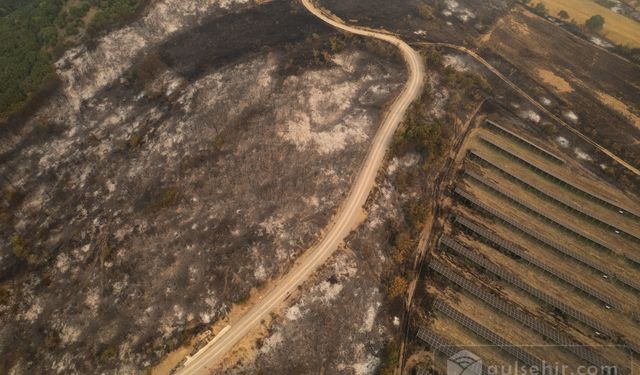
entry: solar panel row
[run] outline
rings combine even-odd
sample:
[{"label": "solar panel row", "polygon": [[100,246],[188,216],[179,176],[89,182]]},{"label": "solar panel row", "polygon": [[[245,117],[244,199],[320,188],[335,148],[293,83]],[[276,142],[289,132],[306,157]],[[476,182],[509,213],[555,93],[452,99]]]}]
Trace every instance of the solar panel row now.
[{"label": "solar panel row", "polygon": [[501,349],[515,358],[530,366],[537,366],[537,368],[543,368],[543,362],[539,359],[531,355],[519,347],[514,345],[507,340],[490,329],[477,322],[461,312],[457,310],[443,301],[439,299],[435,301],[434,307],[438,310],[446,315],[450,318]]},{"label": "solar panel row", "polygon": [[565,162],[562,158],[535,144],[522,137],[498,124],[490,120],[486,120],[484,124],[489,124],[491,129],[497,133],[505,135],[521,144],[526,146],[539,154],[552,161],[560,164],[564,164]]},{"label": "solar panel row", "polygon": [[444,236],[440,240],[440,242],[462,256],[474,263],[478,266],[490,272],[519,289],[549,305],[580,322],[592,328],[597,332],[601,333],[610,337],[616,337],[614,332],[588,316],[555,298],[530,285],[510,272],[506,271],[462,246],[457,242],[448,237]]},{"label": "solar panel row", "polygon": [[562,245],[543,236],[538,232],[526,226],[522,225],[499,211],[482,204],[482,209],[490,215],[512,227],[543,245],[575,260],[605,275],[611,276],[615,276],[616,280],[637,292],[640,291],[640,285],[636,282],[614,272],[606,267],[603,263],[594,261],[589,258],[575,252]]},{"label": "solar panel row", "polygon": [[570,189],[575,192],[600,204],[610,209],[615,210],[620,213],[633,217],[636,219],[640,219],[640,215],[633,212],[630,212],[616,203],[607,199],[586,191],[567,180],[543,169],[503,148],[480,134],[481,141],[489,146],[493,149],[517,161],[526,167],[540,175]]},{"label": "solar panel row", "polygon": [[610,252],[615,253],[608,245],[579,229],[557,221],[527,202],[506,191],[495,184],[488,181],[487,180],[471,171],[466,170],[465,174],[469,177],[477,181],[501,196],[516,204],[521,208],[532,214],[564,231],[573,235],[580,239]]},{"label": "solar panel row", "polygon": [[579,206],[556,195],[534,186],[525,180],[515,175],[493,162],[485,158],[473,150],[469,150],[468,155],[473,159],[480,162],[484,165],[492,168],[497,171],[510,180],[517,183],[541,197],[549,201],[551,201],[578,215],[603,227],[615,232],[628,239],[635,242],[640,242],[640,238],[634,234],[626,231],[597,217],[583,209]]},{"label": "solar panel row", "polygon": [[[434,332],[426,328],[422,327],[418,330],[417,337],[423,341],[430,346],[432,350],[438,351],[442,353],[447,357],[451,357],[463,350],[462,349],[452,344],[442,337]],[[486,366],[483,363],[482,368],[482,375],[488,375],[490,374]]]},{"label": "solar panel row", "polygon": [[564,272],[560,272],[550,266],[530,255],[509,241],[503,239],[492,232],[476,224],[465,218],[459,216],[455,218],[455,222],[466,228],[489,243],[498,247],[505,251],[515,255],[532,265],[540,269],[558,279],[578,289],[584,293],[604,303],[609,306],[621,307],[621,304],[609,297],[601,293],[589,286],[568,276]]},{"label": "solar panel row", "polygon": [[591,349],[580,344],[568,336],[563,334],[556,328],[517,308],[496,296],[486,289],[471,282],[437,260],[432,260],[429,266],[435,271],[460,287],[468,293],[473,295],[487,304],[555,343],[562,346],[579,357],[597,366],[604,366],[611,363]]},{"label": "solar panel row", "polygon": [[600,263],[592,262],[590,259],[572,251],[559,243],[554,242],[539,234],[539,232],[533,230],[526,226],[521,225],[520,223],[513,220],[509,217],[496,210],[491,209],[491,211],[487,211],[493,216],[506,223],[537,241],[562,253],[594,269],[595,270],[607,275],[612,275],[611,271],[604,267]]}]

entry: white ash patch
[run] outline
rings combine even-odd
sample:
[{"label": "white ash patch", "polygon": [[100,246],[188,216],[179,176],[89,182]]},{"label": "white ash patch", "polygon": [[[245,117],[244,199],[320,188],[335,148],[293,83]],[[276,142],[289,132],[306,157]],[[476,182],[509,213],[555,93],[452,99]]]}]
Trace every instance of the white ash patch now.
[{"label": "white ash patch", "polygon": [[540,99],[542,104],[546,106],[548,106],[552,104],[552,102],[549,98],[543,97]]},{"label": "white ash patch", "polygon": [[580,149],[579,148],[575,148],[574,151],[575,154],[578,159],[588,161],[593,161],[592,157],[591,156]]},{"label": "white ash patch", "polygon": [[556,137],[556,141],[558,144],[559,145],[564,148],[568,148],[570,146],[570,142],[565,138],[561,136],[557,136],[559,137]]},{"label": "white ash patch", "polygon": [[395,326],[398,327],[400,326],[400,321],[399,317],[395,316],[394,315],[393,322],[392,324]]},{"label": "white ash patch", "polygon": [[367,352],[363,344],[359,343],[357,346],[355,362],[349,364],[341,363],[337,366],[338,370],[343,371],[357,375],[369,375],[374,374],[376,370],[380,363],[380,359]]},{"label": "white ash patch", "polygon": [[420,158],[417,154],[410,153],[400,158],[394,157],[391,161],[387,169],[387,174],[392,175],[400,168],[409,168],[415,165],[419,162]]},{"label": "white ash patch", "polygon": [[573,111],[564,111],[563,113],[563,117],[568,120],[574,123],[577,123],[579,118],[578,117]]},{"label": "white ash patch", "polygon": [[40,299],[36,299],[31,302],[31,305],[28,310],[21,314],[21,320],[29,321],[30,322],[34,322],[42,312],[44,310],[43,309],[39,300]]},{"label": "white ash patch", "polygon": [[464,23],[465,23],[472,19],[476,18],[476,16],[474,13],[467,9],[461,9],[457,14],[458,19],[459,19]]},{"label": "white ash patch", "polygon": [[281,234],[284,228],[284,218],[278,217],[270,217],[270,218],[260,223],[259,225],[266,233],[266,234],[275,236]]},{"label": "white ash patch", "polygon": [[470,69],[469,68],[468,64],[465,62],[461,56],[448,54],[444,56],[444,59],[443,64],[447,67],[451,67],[457,71],[462,72],[466,72]]},{"label": "white ash patch", "polygon": [[75,363],[77,359],[73,357],[73,355],[69,353],[64,353],[60,358],[56,358],[53,362],[51,368],[53,370],[58,374],[63,373],[77,373],[75,366]]},{"label": "white ash patch", "polygon": [[294,321],[299,319],[304,316],[303,315],[299,304],[296,304],[287,309],[285,313],[285,317],[290,321]]},{"label": "white ash patch", "polygon": [[95,313],[97,310],[99,306],[100,302],[100,293],[98,289],[96,288],[92,288],[87,294],[85,300],[85,304],[90,310],[91,311]]},{"label": "white ash patch", "polygon": [[299,151],[304,151],[311,147],[321,154],[329,154],[344,150],[349,143],[360,143],[364,142],[368,139],[367,130],[371,124],[371,120],[366,113],[361,112],[358,114],[353,114],[345,118],[345,123],[336,125],[329,131],[314,131],[309,117],[301,113],[299,118],[288,122],[286,131],[281,134],[284,139],[294,144]]},{"label": "white ash patch", "polygon": [[361,54],[357,52],[346,51],[337,54],[332,57],[332,61],[346,72],[351,73],[355,72],[357,66],[360,62],[362,58]]},{"label": "white ash patch", "polygon": [[76,327],[69,324],[63,324],[60,330],[60,338],[63,344],[69,344],[73,343],[77,341],[82,331],[80,327]]},{"label": "white ash patch", "polygon": [[204,0],[192,2],[184,2],[180,0],[164,0],[153,5],[142,19],[129,26],[112,32],[99,39],[96,47],[90,50],[84,45],[71,49],[55,64],[58,72],[63,79],[65,86],[65,93],[73,108],[77,110],[83,101],[94,96],[99,90],[115,80],[127,69],[131,66],[135,58],[144,48],[158,44],[179,30],[190,24],[198,22],[218,8],[228,9],[232,4],[246,4],[249,0]]},{"label": "white ash patch", "polygon": [[424,30],[418,30],[413,32],[415,33],[413,34],[420,36],[426,36],[427,34],[428,33]]},{"label": "white ash patch", "polygon": [[533,122],[537,124],[541,121],[541,117],[539,114],[532,110],[525,110],[527,111],[523,111],[520,113],[520,117],[528,120]]},{"label": "white ash patch", "polygon": [[315,208],[319,208],[320,206],[320,200],[317,195],[314,195],[310,197],[303,197],[303,199],[304,203],[310,206]]},{"label": "white ash patch", "polygon": [[614,46],[606,40],[593,36],[591,38],[590,36],[590,41],[594,44],[601,47],[606,48],[611,48]]},{"label": "white ash patch", "polygon": [[434,117],[439,119],[443,117],[445,113],[445,106],[449,98],[449,93],[447,89],[443,87],[441,90],[439,90],[433,94],[433,98],[432,107],[429,113]]},{"label": "white ash patch", "polygon": [[266,272],[266,271],[263,265],[259,265],[255,270],[254,272],[254,276],[256,279],[257,280],[262,281],[266,280],[267,275]]},{"label": "white ash patch", "polygon": [[445,0],[445,6],[451,11],[458,9],[459,5],[459,3],[455,0]]},{"label": "white ash patch", "polygon": [[311,302],[315,302],[319,301],[323,303],[327,303],[335,299],[339,295],[343,288],[343,284],[337,283],[333,284],[325,280],[311,288],[311,292],[315,295],[311,298]]},{"label": "white ash patch", "polygon": [[70,260],[69,256],[65,253],[60,253],[56,259],[56,267],[59,273],[66,273],[68,270],[70,266]]},{"label": "white ash patch", "polygon": [[284,340],[282,333],[278,331],[266,339],[265,339],[261,348],[260,347],[260,352],[263,353],[267,353],[269,352],[281,344]]},{"label": "white ash patch", "polygon": [[447,9],[446,9],[442,11],[442,14],[447,17],[449,17],[453,15],[453,12]]},{"label": "white ash patch", "polygon": [[381,303],[377,302],[367,308],[367,311],[363,324],[360,329],[361,334],[362,333],[370,332],[372,331],[380,304]]}]

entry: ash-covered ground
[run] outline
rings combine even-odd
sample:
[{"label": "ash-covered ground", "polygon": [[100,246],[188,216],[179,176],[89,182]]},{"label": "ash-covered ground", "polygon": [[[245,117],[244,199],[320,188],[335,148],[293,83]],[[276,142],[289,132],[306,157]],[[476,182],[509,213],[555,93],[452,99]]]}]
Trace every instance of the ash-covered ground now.
[{"label": "ash-covered ground", "polygon": [[[306,282],[287,300],[287,304],[273,314],[250,336],[255,339],[229,358],[214,374],[248,375],[253,374],[342,374],[346,375],[393,374],[398,364],[404,326],[407,288],[415,277],[412,273],[413,262],[417,260],[419,238],[431,209],[436,203],[435,188],[442,176],[444,159],[452,142],[465,131],[465,125],[487,96],[487,88],[469,87],[464,88],[447,78],[447,72],[454,71],[461,76],[472,77],[478,67],[451,65],[450,61],[456,55],[442,54],[442,64],[427,64],[428,81],[423,95],[409,112],[417,111],[422,121],[433,124],[439,123],[444,147],[430,155],[412,147],[414,140],[405,137],[408,125],[406,121],[396,134],[394,144],[383,169],[379,171],[376,185],[365,206],[367,217],[350,235],[342,246],[311,279]],[[413,374],[411,366],[402,373]],[[438,138],[434,131],[433,138]]]},{"label": "ash-covered ground", "polygon": [[244,301],[252,289],[286,270],[296,257],[315,240],[345,196],[378,125],[383,107],[399,92],[405,79],[404,63],[388,48],[369,41],[342,36],[319,22],[293,1],[276,1],[259,4],[241,0],[182,2],[167,0],[154,3],[140,20],[97,41],[69,52],[57,65],[65,85],[34,117],[16,131],[4,135],[0,151],[3,191],[0,227],[3,241],[0,257],[0,372],[18,374],[45,373],[137,373],[153,364],[192,335],[224,316],[233,304]]}]

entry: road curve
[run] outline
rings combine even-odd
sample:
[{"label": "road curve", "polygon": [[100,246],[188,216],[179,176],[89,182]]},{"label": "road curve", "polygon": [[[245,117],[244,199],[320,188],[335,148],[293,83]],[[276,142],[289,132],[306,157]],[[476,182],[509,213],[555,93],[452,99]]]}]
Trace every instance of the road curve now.
[{"label": "road curve", "polygon": [[553,113],[543,105],[530,96],[524,91],[506,77],[496,68],[475,52],[465,47],[447,43],[425,42],[419,42],[418,45],[436,46],[440,46],[458,50],[467,54],[483,65],[500,79],[526,99],[537,108],[573,133],[584,141],[591,145],[634,174],[640,177],[640,170],[630,164],[593,140],[579,131],[574,127],[564,121]]},{"label": "road curve", "polygon": [[376,175],[382,163],[395,131],[402,120],[410,104],[419,97],[422,91],[425,73],[422,57],[406,43],[395,36],[371,30],[367,30],[347,25],[336,19],[330,18],[308,0],[300,0],[306,9],[331,26],[349,33],[378,39],[392,44],[399,48],[407,64],[410,76],[402,92],[389,109],[372,142],[371,147],[351,189],[347,198],[340,207],[325,236],[315,245],[306,251],[288,274],[276,282],[276,286],[253,306],[238,320],[230,323],[231,327],[211,345],[207,347],[176,372],[181,375],[207,374],[219,360],[270,312],[285,300],[287,296],[313,273],[338,247],[350,232],[357,221],[362,208],[374,184]]}]

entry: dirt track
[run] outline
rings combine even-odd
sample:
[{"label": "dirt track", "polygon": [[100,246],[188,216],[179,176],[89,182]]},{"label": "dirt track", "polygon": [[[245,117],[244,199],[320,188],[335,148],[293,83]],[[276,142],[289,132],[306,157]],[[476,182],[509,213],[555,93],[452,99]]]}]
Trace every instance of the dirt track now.
[{"label": "dirt track", "polygon": [[289,274],[276,283],[276,287],[267,294],[242,317],[237,322],[231,322],[231,327],[213,344],[209,346],[180,370],[178,374],[196,374],[205,373],[215,364],[266,315],[286,299],[289,294],[306,279],[335,251],[346,236],[357,226],[362,208],[374,184],[376,175],[382,163],[396,129],[410,104],[421,94],[425,75],[422,57],[406,43],[394,36],[374,31],[348,26],[338,19],[330,18],[308,0],[302,0],[303,5],[313,14],[327,23],[341,30],[358,35],[375,38],[393,44],[400,49],[410,71],[410,77],[403,91],[390,108],[373,142],[370,150],[347,199],[337,213],[331,226],[321,241],[305,253]]}]

